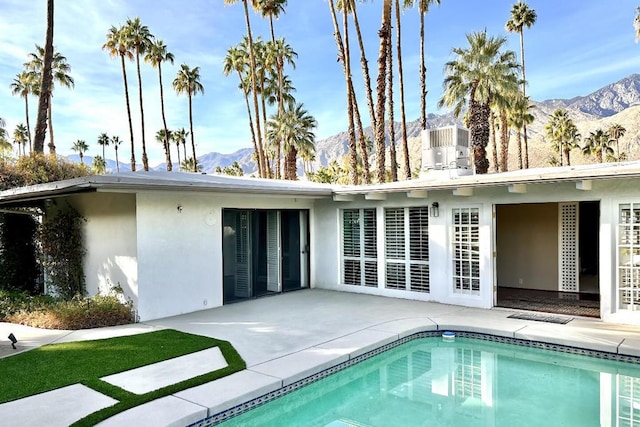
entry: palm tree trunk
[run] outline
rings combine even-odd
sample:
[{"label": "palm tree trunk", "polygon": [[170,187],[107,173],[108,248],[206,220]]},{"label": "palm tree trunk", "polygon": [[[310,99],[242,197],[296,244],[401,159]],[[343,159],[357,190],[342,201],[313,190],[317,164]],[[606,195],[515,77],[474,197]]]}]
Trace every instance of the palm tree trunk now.
[{"label": "palm tree trunk", "polygon": [[176,146],[177,150],[178,164],[179,171],[180,169],[181,160],[180,155],[180,145],[179,142]]},{"label": "palm tree trunk", "polygon": [[395,132],[393,94],[393,57],[392,34],[390,31],[389,38],[389,42],[387,45],[388,52],[387,63],[387,97],[389,116],[388,126],[389,134],[390,165],[391,175],[391,179],[393,182],[397,182],[397,165],[395,141]]},{"label": "palm tree trunk", "polygon": [[501,128],[501,171],[504,172],[508,171],[508,157],[510,137],[509,132],[507,113],[506,109],[502,109],[500,112]]},{"label": "palm tree trunk", "polygon": [[128,121],[130,134],[131,156],[131,171],[136,171],[135,149],[134,140],[134,136],[132,124],[132,118],[130,104],[128,89],[128,84],[126,72],[124,55],[120,54],[121,62],[121,66],[123,74],[124,87],[125,91],[125,97],[128,117]]},{"label": "palm tree trunk", "polygon": [[[261,101],[263,120],[263,134],[266,135],[267,133],[267,114],[265,97],[264,92],[265,94],[264,80],[261,85],[262,86],[261,91]],[[272,178],[273,175],[271,169],[269,157],[265,152],[264,164],[265,172],[265,178]]]},{"label": "palm tree trunk", "polygon": [[165,134],[165,142],[164,140],[167,167],[167,171],[172,171],[172,164],[170,152],[169,132],[167,126],[165,113],[164,102],[163,88],[161,67],[161,63],[158,61],[158,71],[160,92],[161,112]]},{"label": "palm tree trunk", "polygon": [[495,115],[493,110],[491,110],[490,115],[490,121],[492,153],[492,157],[494,168],[494,172],[499,172],[498,151],[497,147],[496,126],[496,120]]},{"label": "palm tree trunk", "polygon": [[[524,30],[522,26],[520,29],[520,44],[521,56],[522,78],[522,88],[523,96],[526,100],[526,81],[525,62],[524,43],[523,32]],[[525,122],[523,128],[524,135],[525,155],[525,168],[529,168],[528,146],[527,127]]]},{"label": "palm tree trunk", "polygon": [[54,155],[55,157],[56,152],[56,148],[54,142],[54,137],[52,121],[52,97],[50,96],[48,107],[49,138],[50,138],[48,145],[50,155]]},{"label": "palm tree trunk", "polygon": [[50,98],[52,79],[53,40],[54,24],[54,0],[47,0],[47,24],[45,49],[43,61],[43,70],[41,83],[37,117],[36,124],[34,142],[34,151],[37,153],[43,153],[44,149],[44,142],[47,125],[47,115]]},{"label": "palm tree trunk", "polygon": [[[348,43],[343,43],[342,37],[339,28],[334,5],[333,0],[328,1],[334,27],[334,36],[336,43],[339,57],[342,61],[346,85],[347,114],[348,122],[348,136],[349,158],[349,180],[354,185],[358,185],[357,160],[357,150],[353,116],[353,104],[352,100],[356,98],[352,90],[349,59],[348,56]],[[347,30],[347,14],[346,7],[343,11],[343,27]],[[349,35],[345,34],[345,38]]]},{"label": "palm tree trunk", "polygon": [[570,150],[569,148],[565,148],[564,153],[565,151],[565,156],[567,164],[567,166],[571,166],[570,161]]},{"label": "palm tree trunk", "polygon": [[139,98],[141,119],[142,141],[142,157],[143,167],[145,171],[149,171],[148,159],[146,149],[145,131],[144,114],[143,104],[142,85],[142,81],[141,76],[139,59],[140,55],[139,49],[140,48],[136,47],[136,60],[137,72],[139,91]]},{"label": "palm tree trunk", "polygon": [[522,142],[522,136],[520,130],[521,129],[518,129],[517,136],[518,151],[518,155],[519,169],[522,170],[523,168],[523,161]]},{"label": "palm tree trunk", "polygon": [[378,57],[378,72],[376,88],[377,93],[376,114],[376,131],[374,139],[377,153],[376,163],[377,169],[376,176],[379,183],[385,182],[385,125],[385,95],[387,59],[388,55],[388,46],[391,29],[390,23],[391,21],[391,0],[384,0],[383,5],[381,27],[379,31],[380,43]]},{"label": "palm tree trunk", "polygon": [[113,148],[115,148],[115,152],[116,162],[117,173],[119,173],[119,162],[118,153],[118,149],[117,145]]},{"label": "palm tree trunk", "polygon": [[[371,184],[371,177],[369,159],[369,150],[364,132],[362,120],[356,100],[352,97],[351,101],[353,106],[354,117],[357,128],[358,141],[362,159],[362,173],[365,184]],[[351,79],[350,84],[350,89],[352,96],[355,96],[355,92],[353,88],[353,83]]]},{"label": "palm tree trunk", "polygon": [[[258,154],[259,152],[255,135],[251,110],[247,91],[243,89],[248,116],[251,134],[253,144],[255,153]],[[260,177],[263,177],[263,172],[261,163],[258,158],[257,167],[258,165],[258,173]],[[243,81],[242,75],[238,70],[238,76],[241,82]]]},{"label": "palm tree trunk", "polygon": [[192,105],[192,95],[190,91],[188,93],[189,119],[190,125],[190,135],[192,148],[193,158],[193,162],[194,172],[198,172],[195,146],[193,128]]},{"label": "palm tree trunk", "polygon": [[79,151],[79,155],[81,162],[81,164],[84,164],[83,159],[84,156],[82,151]]},{"label": "palm tree trunk", "polygon": [[182,142],[183,150],[183,157],[185,161],[188,159],[186,148],[186,141],[183,140]]},{"label": "palm tree trunk", "polygon": [[[28,139],[30,152],[32,152],[32,139],[30,127],[29,113],[28,102],[28,95],[29,94],[25,95],[25,110],[26,122]],[[23,156],[24,154],[24,149],[23,151]]]},{"label": "palm tree trunk", "polygon": [[425,11],[420,10],[420,104],[421,114],[420,121],[421,129],[426,130],[426,70],[425,62],[424,39],[424,33]]},{"label": "palm tree trunk", "polygon": [[395,4],[397,43],[397,55],[399,79],[400,102],[401,122],[401,140],[403,155],[403,164],[405,179],[407,180],[411,179],[411,175],[406,124],[404,97],[403,68],[402,62],[401,41],[401,21],[399,0],[396,0]]},{"label": "palm tree trunk", "polygon": [[359,24],[355,0],[348,0],[351,2],[351,6],[357,38],[361,54],[360,61],[363,74],[363,79],[368,108],[370,117],[372,132],[375,136],[376,130],[376,121],[372,90],[368,64],[366,57],[364,44]]},{"label": "palm tree trunk", "polygon": [[472,93],[470,104],[470,128],[471,144],[474,150],[474,158],[475,172],[478,174],[485,174],[488,172],[489,162],[486,157],[486,147],[489,140],[490,128],[489,124],[490,110],[488,103],[482,103],[473,99]]},{"label": "palm tree trunk", "polygon": [[260,177],[266,178],[266,168],[265,155],[263,147],[260,120],[260,110],[258,102],[256,74],[256,65],[253,47],[253,42],[251,30],[247,0],[242,0],[244,5],[246,25],[249,44],[249,51],[251,79],[253,100],[256,122],[256,131],[258,151],[258,160],[261,165],[258,170],[262,170],[262,176]]}]

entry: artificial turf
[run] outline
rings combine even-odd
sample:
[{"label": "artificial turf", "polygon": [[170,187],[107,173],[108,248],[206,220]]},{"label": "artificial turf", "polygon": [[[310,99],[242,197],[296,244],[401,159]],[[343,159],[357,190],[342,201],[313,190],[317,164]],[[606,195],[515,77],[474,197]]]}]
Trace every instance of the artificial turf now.
[{"label": "artificial turf", "polygon": [[[92,425],[117,413],[146,402],[198,385],[202,384],[244,369],[246,365],[235,349],[226,341],[170,330],[163,330],[154,332],[122,337],[48,345],[23,353],[0,360],[0,403],[6,402],[78,383],[88,386],[119,401],[116,405],[106,408],[80,420],[76,425]],[[227,367],[145,394],[137,395],[102,381],[98,378],[218,346],[227,361]]]}]

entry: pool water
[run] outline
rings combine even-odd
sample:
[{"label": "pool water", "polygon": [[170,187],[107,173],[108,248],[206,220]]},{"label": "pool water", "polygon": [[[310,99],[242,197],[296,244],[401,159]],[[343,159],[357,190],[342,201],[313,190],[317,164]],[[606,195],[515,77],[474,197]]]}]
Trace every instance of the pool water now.
[{"label": "pool water", "polygon": [[445,341],[441,338],[421,338],[396,347],[224,422],[223,426],[534,426],[631,426],[640,424],[640,366],[632,364],[572,354],[493,342],[470,338],[457,338],[453,341]]}]

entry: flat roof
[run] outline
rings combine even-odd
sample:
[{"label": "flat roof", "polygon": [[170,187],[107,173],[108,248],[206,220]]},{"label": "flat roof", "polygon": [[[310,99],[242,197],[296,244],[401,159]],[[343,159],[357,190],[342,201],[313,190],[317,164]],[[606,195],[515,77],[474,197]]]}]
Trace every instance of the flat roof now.
[{"label": "flat roof", "polygon": [[113,192],[134,193],[144,191],[186,191],[276,195],[292,197],[323,198],[332,196],[332,189],[331,185],[297,181],[291,181],[229,176],[223,175],[211,175],[183,172],[150,171],[146,172],[123,172],[115,174],[85,176],[78,178],[10,189],[0,192],[0,205],[9,205],[14,203],[80,193],[106,191]]},{"label": "flat roof", "polygon": [[552,167],[525,169],[499,173],[477,174],[458,176],[455,169],[429,172],[419,179],[359,186],[348,186],[334,187],[334,195],[352,195],[372,193],[388,193],[421,190],[447,190],[468,187],[476,188],[506,186],[516,184],[534,184],[583,181],[603,179],[640,178],[640,161],[632,162],[607,163],[562,167]]},{"label": "flat roof", "polygon": [[473,188],[506,186],[516,184],[535,184],[584,181],[607,179],[627,179],[640,178],[640,161],[628,162],[595,164],[565,167],[553,167],[529,169],[479,175],[456,176],[456,170],[430,171],[423,178],[387,183],[355,186],[323,184],[306,181],[294,181],[176,172],[157,171],[143,172],[123,172],[115,174],[89,176],[66,180],[10,189],[0,192],[0,206],[12,206],[54,197],[87,192],[111,192],[134,193],[145,191],[185,191],[269,195],[286,197],[323,198],[364,194],[457,189],[467,187]]}]

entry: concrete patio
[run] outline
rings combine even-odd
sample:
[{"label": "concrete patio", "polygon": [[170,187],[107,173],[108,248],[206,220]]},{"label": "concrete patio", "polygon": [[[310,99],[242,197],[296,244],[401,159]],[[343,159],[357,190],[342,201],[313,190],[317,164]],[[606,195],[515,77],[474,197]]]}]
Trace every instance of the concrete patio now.
[{"label": "concrete patio", "polygon": [[[244,302],[204,311],[127,326],[79,331],[46,331],[0,323],[0,338],[13,332],[19,340],[19,349],[27,349],[46,344],[112,337],[168,328],[230,341],[248,364],[246,370],[207,384],[189,389],[122,413],[106,421],[100,425],[187,425],[284,386],[400,338],[420,331],[439,330],[456,330],[491,334],[573,346],[589,349],[640,356],[640,328],[624,325],[606,324],[594,319],[577,318],[564,325],[506,318],[514,311],[498,309],[488,310],[365,295],[312,289]],[[94,411],[96,406],[111,404],[106,396],[76,387],[66,393],[60,390],[0,405],[0,418],[9,419],[19,413],[23,425],[63,426]],[[138,373],[130,372],[130,381],[139,384],[163,380],[156,369],[146,378],[143,370]],[[57,401],[72,398],[76,412],[69,413],[69,408]],[[184,358],[184,371],[189,372],[191,363],[203,363]]]}]

